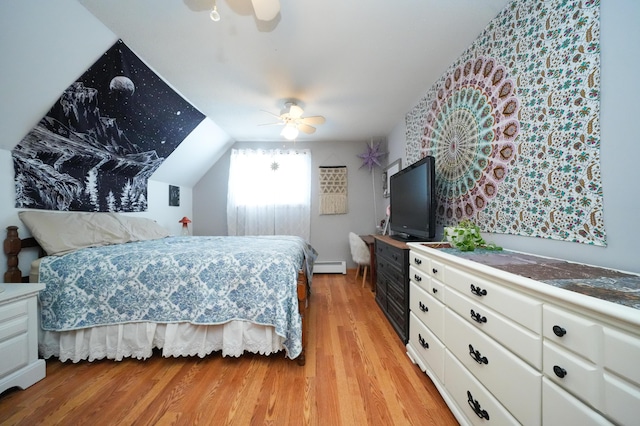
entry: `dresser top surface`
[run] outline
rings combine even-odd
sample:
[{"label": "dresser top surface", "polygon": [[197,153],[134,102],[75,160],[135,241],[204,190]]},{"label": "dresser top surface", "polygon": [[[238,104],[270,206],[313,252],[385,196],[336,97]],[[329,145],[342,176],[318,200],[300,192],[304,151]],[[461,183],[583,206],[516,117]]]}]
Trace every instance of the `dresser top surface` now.
[{"label": "dresser top surface", "polygon": [[520,276],[528,278],[560,288],[640,310],[640,276],[611,269],[522,253],[507,250],[493,251],[480,249],[472,252],[465,252],[452,248],[440,248],[443,252]]}]

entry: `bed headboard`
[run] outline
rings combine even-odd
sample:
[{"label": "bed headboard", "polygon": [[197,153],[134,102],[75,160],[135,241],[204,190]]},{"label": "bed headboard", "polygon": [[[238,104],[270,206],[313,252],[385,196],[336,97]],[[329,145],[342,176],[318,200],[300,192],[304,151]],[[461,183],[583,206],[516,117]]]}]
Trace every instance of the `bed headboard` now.
[{"label": "bed headboard", "polygon": [[32,237],[21,239],[18,234],[18,226],[8,226],[6,237],[3,244],[4,252],[7,257],[7,269],[4,275],[4,283],[14,283],[29,282],[29,276],[23,276],[18,266],[19,266],[18,256],[23,248],[35,248],[39,250],[38,256],[44,256],[44,251],[34,238]]}]

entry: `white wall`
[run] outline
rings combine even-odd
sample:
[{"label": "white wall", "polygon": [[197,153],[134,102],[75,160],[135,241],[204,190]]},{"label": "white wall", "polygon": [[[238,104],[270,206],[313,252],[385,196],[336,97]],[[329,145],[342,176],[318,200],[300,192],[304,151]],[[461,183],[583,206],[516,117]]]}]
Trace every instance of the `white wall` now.
[{"label": "white wall", "polygon": [[[603,247],[526,237],[498,234],[484,234],[485,239],[507,248],[634,272],[640,272],[640,250],[638,246],[640,235],[636,224],[640,208],[640,190],[637,185],[640,181],[640,136],[635,126],[640,116],[640,83],[634,78],[640,66],[640,58],[637,53],[640,45],[640,27],[637,22],[640,12],[640,2],[634,0],[601,1],[601,168],[604,196],[604,216],[608,247]],[[404,151],[405,130],[404,122],[399,124],[389,137],[389,145],[392,152]],[[443,64],[442,71],[446,70],[449,64]]]},{"label": "white wall", "polygon": [[[347,260],[350,268],[355,266],[351,258],[348,241],[348,233],[352,231],[359,234],[370,234],[376,232],[376,226],[384,216],[384,203],[382,193],[381,168],[376,167],[371,174],[366,167],[360,168],[362,161],[358,156],[366,151],[367,141],[349,142],[326,142],[308,143],[300,142],[283,144],[271,143],[236,143],[233,148],[275,149],[282,148],[310,149],[312,153],[311,233],[310,242],[319,253],[319,260]],[[199,235],[227,235],[226,214],[226,198],[230,151],[228,151],[209,171],[194,188],[194,232]],[[319,215],[319,198],[318,167],[346,165],[348,169],[348,213],[344,215]],[[374,188],[375,192],[375,210],[374,207]]]}]

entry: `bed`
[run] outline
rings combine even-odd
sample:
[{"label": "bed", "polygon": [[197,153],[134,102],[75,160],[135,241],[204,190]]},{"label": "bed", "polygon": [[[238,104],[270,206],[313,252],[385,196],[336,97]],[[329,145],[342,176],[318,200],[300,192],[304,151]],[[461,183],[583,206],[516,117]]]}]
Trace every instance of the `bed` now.
[{"label": "bed", "polygon": [[[45,358],[56,357],[63,361],[135,358],[149,358],[157,347],[164,356],[205,356],[218,350],[225,356],[239,356],[246,351],[266,355],[279,352],[303,365],[305,361],[305,338],[307,334],[305,318],[316,251],[302,238],[291,236],[230,237],[210,236],[171,236],[153,220],[110,213],[58,213],[24,210],[18,215],[34,237],[21,239],[16,226],[8,227],[4,247],[8,265],[5,282],[31,281],[44,283],[47,287],[39,295],[41,329],[39,337],[39,352]],[[24,277],[18,266],[18,257],[25,247],[34,247],[43,255],[32,262],[29,277]]]}]

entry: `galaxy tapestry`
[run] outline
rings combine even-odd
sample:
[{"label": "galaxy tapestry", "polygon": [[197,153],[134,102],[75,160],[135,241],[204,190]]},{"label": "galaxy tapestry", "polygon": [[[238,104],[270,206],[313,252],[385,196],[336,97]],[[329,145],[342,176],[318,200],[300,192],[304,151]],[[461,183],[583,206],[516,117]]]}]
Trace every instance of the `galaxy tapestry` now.
[{"label": "galaxy tapestry", "polygon": [[428,91],[415,108],[407,114],[407,159],[410,164],[427,155],[435,155],[438,196],[438,220],[441,225],[453,225],[464,219],[471,219],[485,232],[520,235],[605,246],[606,242],[603,214],[603,193],[600,169],[600,46],[599,1],[576,1],[554,0],[540,1],[512,0]]},{"label": "galaxy tapestry", "polygon": [[12,151],[15,174],[16,196],[16,207],[52,210],[132,212],[147,210],[147,182],[149,177],[205,117],[173,90],[139,59],[120,39],[75,82],[69,86],[49,111]]}]

